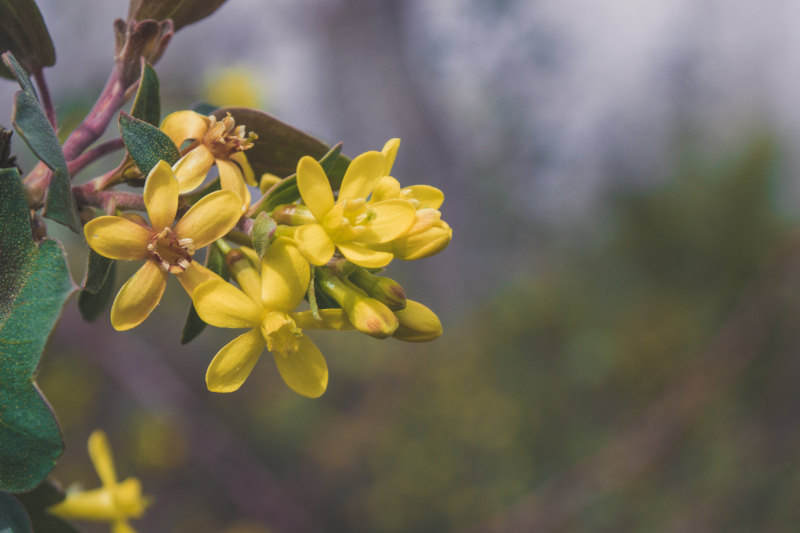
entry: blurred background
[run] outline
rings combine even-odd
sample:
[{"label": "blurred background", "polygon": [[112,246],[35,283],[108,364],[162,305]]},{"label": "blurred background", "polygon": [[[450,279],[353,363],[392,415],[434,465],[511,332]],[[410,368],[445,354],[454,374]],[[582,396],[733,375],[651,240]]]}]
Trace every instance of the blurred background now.
[{"label": "blurred background", "polygon": [[[83,323],[71,299],[43,359],[39,380],[63,427],[68,448],[54,474],[63,484],[99,485],[85,451],[87,436],[97,426],[108,431],[121,477],[137,475],[155,502],[136,526],[139,531],[254,533],[330,532],[703,531],[797,531],[800,485],[800,298],[800,240],[797,233],[800,58],[799,3],[746,0],[605,0],[229,0],[213,16],[179,31],[157,68],[166,112],[206,99],[223,106],[247,101],[355,156],[397,135],[403,140],[393,174],[405,185],[427,182],[444,190],[443,218],[454,228],[454,240],[441,254],[418,262],[391,264],[386,274],[400,281],[409,296],[438,311],[446,332],[433,343],[417,345],[325,332],[312,336],[326,355],[331,375],[329,389],[319,401],[302,398],[286,389],[267,353],[239,392],[220,396],[204,390],[207,362],[235,332],[209,329],[187,347],[178,344],[189,301],[175,282],[152,318],[131,333],[114,333],[105,314],[93,324]],[[38,0],[57,49],[58,63],[46,71],[64,134],[90,108],[113,64],[112,20],[128,13],[125,1],[66,2]],[[86,253],[80,241],[51,224],[51,233],[64,241],[78,282]],[[8,125],[15,84],[1,82],[2,124]],[[82,181],[117,164],[115,155],[78,177]],[[25,145],[15,143],[25,171],[32,167]],[[120,285],[137,265],[117,270]],[[108,526],[85,526],[85,532],[106,531]]]}]

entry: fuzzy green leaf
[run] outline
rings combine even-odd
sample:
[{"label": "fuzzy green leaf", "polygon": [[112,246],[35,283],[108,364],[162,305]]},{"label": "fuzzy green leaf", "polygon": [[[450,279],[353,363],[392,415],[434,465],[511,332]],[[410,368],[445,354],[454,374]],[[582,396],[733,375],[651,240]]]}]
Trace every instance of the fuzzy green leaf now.
[{"label": "fuzzy green leaf", "polygon": [[109,266],[108,272],[101,285],[96,292],[92,292],[88,288],[80,292],[78,300],[78,306],[82,316],[88,323],[96,320],[111,300],[113,293],[116,269],[116,262],[112,260],[108,260]]},{"label": "fuzzy green leaf", "polygon": [[[55,64],[56,58],[54,46],[41,14],[34,0],[0,0],[0,52],[11,51],[28,71],[33,72],[45,66],[51,66]],[[0,66],[0,76],[11,78],[13,73]]]},{"label": "fuzzy green leaf", "polygon": [[128,18],[136,20],[153,19],[159,20],[172,19],[176,31],[185,26],[198,21],[209,16],[223,4],[226,0],[180,0],[174,1],[152,0],[130,0]]},{"label": "fuzzy green leaf", "polygon": [[154,70],[151,65],[145,62],[135,100],[131,112],[132,116],[158,127],[160,120],[161,113],[160,106],[160,97],[159,80]]},{"label": "fuzzy green leaf", "polygon": [[[255,132],[258,136],[253,147],[246,152],[248,160],[257,176],[267,172],[283,178],[295,173],[299,159],[306,154],[320,160],[329,150],[329,146],[318,139],[289,125],[266,113],[253,109],[238,107],[225,107],[217,110],[214,114],[217,118],[224,118],[230,112],[237,124],[246,126],[246,130]],[[337,155],[337,159],[330,171],[329,177],[334,188],[338,188],[349,160],[345,156]]]},{"label": "fuzzy green leaf", "polygon": [[3,223],[0,239],[0,444],[0,489],[18,492],[34,489],[49,473],[63,450],[63,440],[55,417],[33,381],[43,349],[65,302],[75,287],[70,278],[63,250],[55,240],[46,239],[38,243],[33,241],[29,213],[23,185],[16,169],[1,169],[0,174],[0,219]]},{"label": "fuzzy green leaf", "polygon": [[2,62],[7,70],[5,76],[17,80],[23,90],[36,96],[36,92],[30,80],[28,72],[21,66],[13,52],[9,51],[4,52],[2,55]]},{"label": "fuzzy green leaf", "polygon": [[[182,333],[180,341],[181,344],[187,344],[198,336],[206,328],[206,323],[199,317],[193,304],[189,310],[188,315]],[[222,277],[223,279],[228,280],[230,276],[225,261],[225,254],[221,252],[218,246],[212,244],[207,250],[206,267]]]},{"label": "fuzzy green leaf", "polygon": [[24,508],[12,495],[5,492],[0,492],[0,533],[32,533],[32,526],[29,518]]},{"label": "fuzzy green leaf", "polygon": [[121,134],[127,149],[143,176],[147,176],[152,168],[162,159],[172,166],[180,157],[180,152],[169,137],[155,126],[130,115],[122,111],[119,117],[119,123]]},{"label": "fuzzy green leaf", "polygon": [[2,60],[13,70],[23,90],[16,93],[12,122],[18,133],[38,158],[46,164],[53,172],[45,201],[44,216],[63,224],[79,234],[81,226],[71,188],[68,167],[55,132],[39,102],[26,74],[19,66],[12,54],[5,53]]}]

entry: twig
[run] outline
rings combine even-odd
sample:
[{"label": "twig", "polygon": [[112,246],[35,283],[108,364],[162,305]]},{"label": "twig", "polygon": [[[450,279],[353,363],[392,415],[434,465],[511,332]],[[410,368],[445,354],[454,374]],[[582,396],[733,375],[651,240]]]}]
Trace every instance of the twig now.
[{"label": "twig", "polygon": [[101,157],[124,147],[124,141],[120,138],[116,138],[99,144],[83,153],[74,159],[68,162],[68,169],[71,177],[73,177],[81,170],[93,162]]},{"label": "twig", "polygon": [[93,183],[90,182],[83,185],[71,187],[78,207],[84,205],[106,209],[112,200],[117,208],[124,210],[135,210],[144,211],[145,207],[142,195],[123,191],[112,191],[96,190]]},{"label": "twig", "polygon": [[534,531],[541,533],[564,527],[573,516],[602,497],[628,483],[651,467],[693,420],[703,412],[703,408],[753,360],[758,356],[779,316],[783,306],[800,284],[800,240],[795,234],[766,267],[741,298],[731,317],[718,331],[705,350],[687,369],[626,433],[614,442],[575,466],[548,481],[535,492],[523,498],[500,514],[484,523],[468,529],[463,533],[490,533],[512,531]]},{"label": "twig", "polygon": [[54,107],[44,75],[43,69],[40,67],[33,72],[34,78],[41,94],[41,102],[44,108],[47,117],[54,130],[57,132],[57,121]]}]

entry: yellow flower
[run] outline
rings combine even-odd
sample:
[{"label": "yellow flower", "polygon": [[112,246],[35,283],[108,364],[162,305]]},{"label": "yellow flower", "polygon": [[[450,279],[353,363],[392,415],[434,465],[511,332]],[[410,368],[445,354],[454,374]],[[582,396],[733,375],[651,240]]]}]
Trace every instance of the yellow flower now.
[{"label": "yellow flower", "polygon": [[424,342],[431,341],[439,337],[442,333],[442,325],[437,315],[427,307],[420,303],[412,300],[406,300],[406,308],[394,312],[399,321],[400,325],[395,331],[392,336],[397,339],[409,342]]},{"label": "yellow flower", "polygon": [[394,138],[387,142],[382,151],[386,161],[384,175],[375,186],[370,202],[377,202],[392,199],[402,199],[411,203],[416,210],[415,221],[406,233],[389,242],[383,244],[377,248],[393,253],[395,257],[405,260],[416,260],[436,254],[448,245],[452,237],[452,230],[448,224],[442,220],[439,209],[445,198],[441,190],[427,185],[417,185],[401,188],[399,182],[389,175],[401,140]]},{"label": "yellow flower", "polygon": [[292,229],[292,236],[310,262],[321,266],[331,259],[337,247],[346,258],[355,264],[366,267],[384,267],[394,258],[392,252],[377,250],[377,246],[390,241],[407,232],[415,221],[415,210],[409,202],[397,198],[367,204],[367,198],[384,172],[385,158],[380,152],[370,151],[355,157],[348,167],[336,200],[325,172],[317,161],[308,156],[302,157],[297,166],[297,185],[303,201],[313,217],[313,221]]},{"label": "yellow flower", "polygon": [[65,519],[70,519],[97,521],[107,521],[112,523],[112,533],[135,533],[127,519],[140,517],[150,502],[141,494],[141,482],[135,478],[129,478],[120,483],[117,479],[112,456],[105,433],[97,429],[90,435],[88,443],[89,456],[102,483],[102,487],[87,491],[68,491],[65,499],[52,507],[48,508],[48,512]]},{"label": "yellow flower", "polygon": [[112,259],[127,260],[145,260],[145,264],[122,286],[112,306],[111,321],[116,330],[129,330],[143,322],[159,302],[165,288],[168,273],[175,273],[188,293],[200,282],[217,275],[192,260],[195,250],[205,247],[231,230],[240,218],[240,198],[232,191],[216,191],[202,198],[172,227],[178,207],[179,186],[170,166],[162,160],[150,171],[144,189],[144,202],[151,224],[139,223],[129,218],[117,216],[101,216],[87,223],[84,229],[87,244],[99,254]]},{"label": "yellow flower", "polygon": [[291,313],[303,299],[310,281],[310,266],[291,240],[281,236],[272,243],[261,261],[259,274],[250,259],[237,250],[228,253],[227,259],[231,274],[241,289],[220,280],[207,281],[199,285],[192,294],[195,307],[200,317],[206,322],[217,327],[251,329],[223,347],[215,356],[207,370],[206,379],[209,390],[216,392],[231,392],[237,390],[246,380],[265,347],[271,352],[284,382],[297,393],[312,398],[320,397],[327,388],[328,370],[324,357],[314,343],[303,334],[296,324]]},{"label": "yellow flower", "polygon": [[220,121],[213,116],[205,116],[193,111],[184,110],[172,113],[165,118],[161,125],[161,130],[165,132],[179,148],[188,140],[192,141],[188,151],[174,166],[175,175],[178,180],[180,193],[192,191],[201,185],[212,166],[216,164],[219,171],[221,188],[234,191],[242,198],[242,213],[249,207],[251,197],[247,185],[257,185],[253,171],[243,151],[252,147],[256,136],[252,133],[245,138],[245,126],[241,125],[237,127],[233,118],[230,114]]}]

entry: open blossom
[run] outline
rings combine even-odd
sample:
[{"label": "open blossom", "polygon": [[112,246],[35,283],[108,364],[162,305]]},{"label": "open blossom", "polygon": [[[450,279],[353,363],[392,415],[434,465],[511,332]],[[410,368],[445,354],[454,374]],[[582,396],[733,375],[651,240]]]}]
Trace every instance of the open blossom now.
[{"label": "open blossom", "polygon": [[128,519],[140,517],[149,503],[142,495],[140,481],[132,477],[118,483],[112,456],[105,433],[97,429],[90,436],[88,443],[89,456],[102,483],[100,488],[87,491],[68,491],[65,499],[57,504],[48,508],[48,512],[65,519],[111,522],[113,533],[136,533],[128,523]]},{"label": "open blossom", "polygon": [[292,313],[303,299],[310,281],[310,266],[289,238],[280,237],[271,244],[260,263],[260,273],[246,255],[236,250],[228,253],[227,259],[229,270],[240,288],[220,280],[205,281],[191,293],[195,308],[204,321],[217,327],[250,329],[222,348],[215,356],[207,370],[206,379],[209,390],[217,392],[231,392],[237,390],[248,377],[265,347],[272,353],[277,367],[285,383],[298,394],[313,398],[319,397],[327,388],[328,370],[324,357],[316,346],[295,323]]},{"label": "open blossom", "polygon": [[444,200],[444,194],[437,188],[427,185],[414,185],[402,188],[397,180],[391,176],[391,171],[401,139],[394,138],[388,141],[382,150],[386,163],[384,174],[375,186],[370,202],[377,202],[392,199],[402,199],[411,203],[416,210],[414,224],[402,235],[377,247],[392,253],[395,257],[405,260],[416,260],[436,254],[448,245],[452,237],[452,229],[441,217],[440,207]]},{"label": "open blossom", "polygon": [[205,116],[193,111],[185,110],[172,113],[166,117],[160,127],[180,149],[185,141],[192,141],[187,152],[174,166],[175,174],[178,180],[180,193],[192,191],[201,185],[213,165],[218,166],[221,188],[236,192],[242,200],[242,213],[249,206],[251,198],[247,185],[257,186],[255,176],[244,151],[252,147],[256,137],[253,133],[245,137],[245,125],[236,126],[235,121],[229,114],[220,121],[213,116]]},{"label": "open blossom", "polygon": [[201,282],[217,276],[191,259],[196,250],[202,248],[224,235],[234,227],[241,215],[239,195],[231,191],[223,190],[206,195],[195,204],[172,226],[178,209],[179,184],[167,162],[160,161],[151,171],[146,180],[143,197],[150,221],[149,225],[139,216],[140,222],[118,216],[102,216],[89,221],[84,228],[85,237],[90,247],[101,255],[112,259],[129,260],[145,260],[144,265],[123,285],[113,303],[111,313],[111,323],[116,330],[131,329],[145,320],[159,302],[164,291],[169,272],[175,274],[189,294]]},{"label": "open blossom", "polygon": [[313,218],[293,231],[293,236],[309,261],[316,265],[323,265],[333,256],[336,248],[350,261],[364,267],[384,267],[394,258],[392,252],[378,249],[379,245],[390,241],[404,234],[414,224],[415,210],[409,202],[397,198],[368,203],[367,199],[380,178],[384,175],[385,159],[381,152],[371,151],[355,157],[348,167],[336,199],[324,170],[316,160],[308,156],[302,157],[297,166],[297,184],[302,200]]}]

